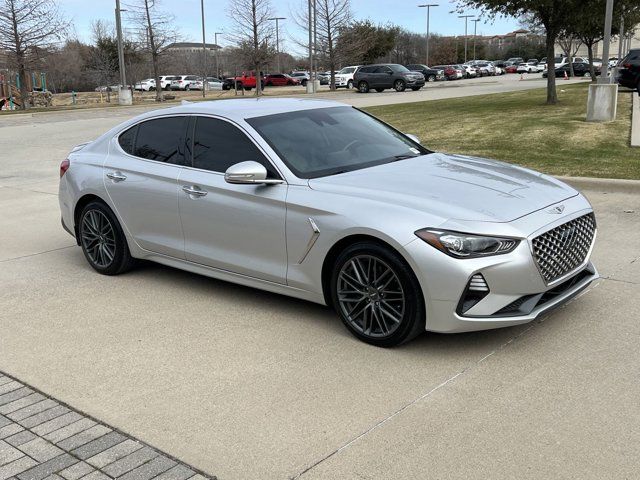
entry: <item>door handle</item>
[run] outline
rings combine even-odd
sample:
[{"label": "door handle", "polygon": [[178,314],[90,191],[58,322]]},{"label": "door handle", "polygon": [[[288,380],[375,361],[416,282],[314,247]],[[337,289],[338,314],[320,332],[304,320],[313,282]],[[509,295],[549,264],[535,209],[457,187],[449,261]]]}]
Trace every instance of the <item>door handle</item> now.
[{"label": "door handle", "polygon": [[185,193],[198,197],[202,197],[207,195],[207,192],[198,188],[198,187],[194,185],[186,186],[186,185],[182,187],[182,189]]},{"label": "door handle", "polygon": [[126,180],[126,176],[120,172],[116,171],[117,172],[110,172],[106,174],[107,177],[115,182],[120,182]]}]

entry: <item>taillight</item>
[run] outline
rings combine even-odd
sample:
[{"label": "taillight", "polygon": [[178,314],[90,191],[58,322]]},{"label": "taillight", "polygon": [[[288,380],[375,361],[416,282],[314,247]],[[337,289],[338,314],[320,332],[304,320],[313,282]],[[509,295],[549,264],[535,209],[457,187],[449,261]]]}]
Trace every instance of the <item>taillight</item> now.
[{"label": "taillight", "polygon": [[64,177],[63,176],[69,168],[70,167],[70,163],[69,159],[66,159],[62,161],[60,165],[60,178]]}]

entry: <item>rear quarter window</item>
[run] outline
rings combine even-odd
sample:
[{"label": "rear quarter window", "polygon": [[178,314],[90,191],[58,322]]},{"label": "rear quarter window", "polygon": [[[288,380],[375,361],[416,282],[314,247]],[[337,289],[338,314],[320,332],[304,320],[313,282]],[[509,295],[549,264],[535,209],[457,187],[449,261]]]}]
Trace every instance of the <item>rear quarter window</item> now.
[{"label": "rear quarter window", "polygon": [[127,130],[120,134],[118,138],[118,142],[121,148],[128,154],[133,155],[135,138],[137,131],[138,125],[135,125]]}]

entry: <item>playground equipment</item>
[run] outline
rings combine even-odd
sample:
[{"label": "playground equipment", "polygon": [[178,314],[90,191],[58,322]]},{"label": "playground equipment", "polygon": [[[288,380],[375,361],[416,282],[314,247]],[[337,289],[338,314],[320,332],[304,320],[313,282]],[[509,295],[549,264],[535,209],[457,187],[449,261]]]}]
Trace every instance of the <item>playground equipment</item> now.
[{"label": "playground equipment", "polygon": [[[20,89],[20,78],[16,73],[8,71],[0,74],[0,110],[12,110],[20,107],[23,103],[22,95]],[[40,73],[32,72],[26,79],[26,89],[28,93],[27,100],[31,106],[50,106],[52,97],[50,92],[47,91],[46,76],[44,72]]]}]

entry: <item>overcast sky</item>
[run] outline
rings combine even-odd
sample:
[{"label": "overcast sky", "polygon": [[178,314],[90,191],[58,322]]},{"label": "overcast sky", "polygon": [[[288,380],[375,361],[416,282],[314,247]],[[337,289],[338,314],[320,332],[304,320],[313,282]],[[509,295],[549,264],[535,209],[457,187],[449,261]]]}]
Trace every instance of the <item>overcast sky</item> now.
[{"label": "overcast sky", "polygon": [[[426,3],[422,0],[351,0],[353,16],[357,19],[369,19],[376,23],[394,23],[411,31],[423,33],[426,31],[426,9],[416,7],[420,3]],[[114,21],[115,0],[58,0],[58,4],[65,15],[71,20],[78,38],[84,41],[91,40],[90,26],[92,21],[98,19]],[[202,41],[201,29],[200,0],[157,0],[161,9],[175,15],[176,25],[184,41]],[[440,7],[431,8],[431,32],[446,35],[464,34],[464,19],[457,18],[458,13],[450,13],[455,7],[454,2],[429,0],[427,3],[439,3]],[[291,52],[298,49],[290,39],[293,37],[303,38],[304,32],[297,28],[291,18],[294,11],[307,4],[307,0],[272,0],[274,15],[289,18],[281,23],[281,42]],[[205,8],[207,42],[213,43],[213,31],[229,31],[233,25],[225,12],[229,0],[204,0]],[[478,35],[501,34],[507,33],[518,28],[517,18],[499,18],[492,22],[485,20],[478,22]],[[228,44],[223,37],[218,36],[220,45]],[[473,24],[469,21],[469,33],[473,34]],[[468,10],[466,14],[479,14],[478,11]],[[124,7],[128,0],[121,0]],[[124,27],[127,26],[125,18]],[[88,3],[92,8],[87,8]]]}]

